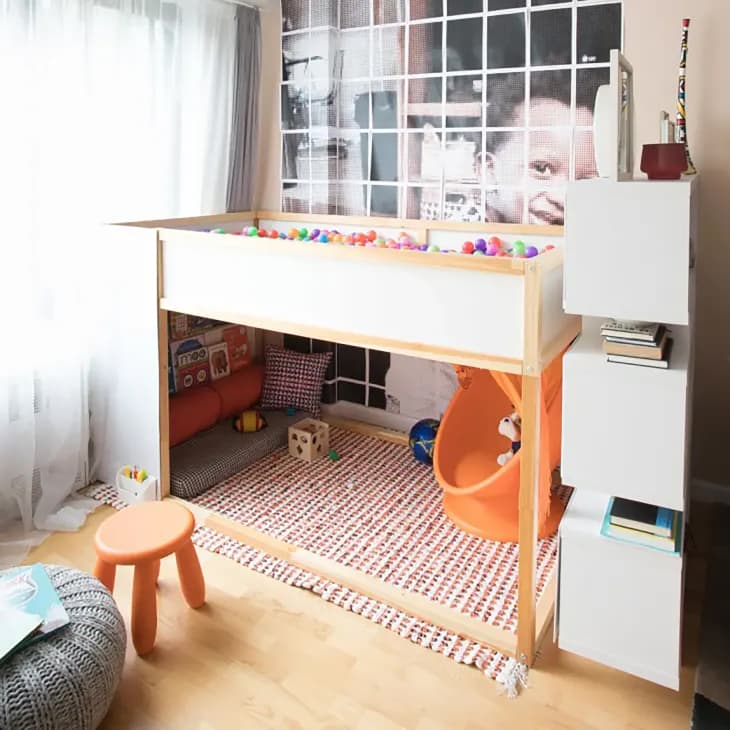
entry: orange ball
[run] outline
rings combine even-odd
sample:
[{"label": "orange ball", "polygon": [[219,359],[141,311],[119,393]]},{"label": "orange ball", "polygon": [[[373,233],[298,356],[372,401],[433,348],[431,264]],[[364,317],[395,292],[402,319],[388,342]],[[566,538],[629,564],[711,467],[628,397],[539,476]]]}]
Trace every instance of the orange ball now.
[{"label": "orange ball", "polygon": [[340,234],[337,234],[336,236],[335,234],[334,241],[337,243],[344,243],[344,236]]},{"label": "orange ball", "polygon": [[293,239],[297,239],[299,235],[299,230],[295,228],[293,228],[288,231],[288,237]]},{"label": "orange ball", "polygon": [[364,233],[357,233],[354,238],[356,243],[361,244],[363,244],[368,240]]},{"label": "orange ball", "polygon": [[356,238],[355,241],[355,245],[360,246],[365,246],[367,240],[364,236],[361,238]]},{"label": "orange ball", "polygon": [[353,242],[353,237],[350,235],[346,235],[344,238],[344,242],[347,244],[352,244]]},{"label": "orange ball", "polygon": [[370,230],[366,235],[368,241],[373,242],[378,236],[377,237],[377,232],[373,230]]}]

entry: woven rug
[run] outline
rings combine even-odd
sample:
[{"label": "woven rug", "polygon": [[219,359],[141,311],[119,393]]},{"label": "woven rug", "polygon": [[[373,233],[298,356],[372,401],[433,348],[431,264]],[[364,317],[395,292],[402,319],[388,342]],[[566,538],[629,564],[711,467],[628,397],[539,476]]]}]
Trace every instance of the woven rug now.
[{"label": "woven rug", "polygon": [[[519,548],[515,543],[490,542],[467,534],[448,521],[441,508],[442,492],[429,468],[414,461],[407,447],[332,427],[330,431],[331,445],[342,458],[335,462],[326,459],[310,464],[293,458],[282,448],[190,501],[196,504],[284,541],[349,566],[514,633],[517,627],[517,569]],[[335,584],[200,525],[192,536],[196,546],[224,555],[252,569],[297,587],[309,589],[324,599],[359,614],[416,643],[463,663],[475,666],[512,691],[520,670],[514,659]],[[541,594],[555,567],[557,536],[539,540],[537,555],[537,594]],[[94,497],[121,509],[112,487],[99,486],[92,491]]]}]

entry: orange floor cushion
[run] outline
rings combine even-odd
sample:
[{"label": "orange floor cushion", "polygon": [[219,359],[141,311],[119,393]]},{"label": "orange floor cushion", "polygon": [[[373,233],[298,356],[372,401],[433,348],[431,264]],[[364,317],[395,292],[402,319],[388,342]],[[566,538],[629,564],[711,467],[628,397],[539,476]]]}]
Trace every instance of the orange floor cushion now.
[{"label": "orange floor cushion", "polygon": [[221,409],[218,420],[240,415],[242,411],[246,410],[259,401],[263,387],[264,375],[264,369],[262,365],[252,364],[221,379],[212,381],[210,386],[219,396]]},{"label": "orange floor cushion", "polygon": [[174,446],[187,440],[201,431],[212,427],[220,420],[221,408],[221,399],[218,393],[210,386],[199,386],[181,392],[171,397],[169,403],[169,431],[170,445]]}]

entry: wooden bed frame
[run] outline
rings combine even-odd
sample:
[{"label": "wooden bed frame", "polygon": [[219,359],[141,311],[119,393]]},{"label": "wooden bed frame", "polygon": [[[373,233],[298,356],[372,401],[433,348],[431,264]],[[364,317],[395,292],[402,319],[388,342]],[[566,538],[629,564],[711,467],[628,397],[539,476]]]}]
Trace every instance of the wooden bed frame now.
[{"label": "wooden bed frame", "polygon": [[[266,212],[245,212],[192,218],[151,221],[105,226],[102,237],[115,267],[110,284],[111,292],[128,288],[131,275],[138,296],[124,309],[123,327],[141,343],[135,357],[120,365],[117,388],[108,396],[104,433],[97,436],[101,479],[112,481],[119,465],[128,461],[130,452],[159,471],[162,497],[169,495],[169,473],[167,333],[168,311],[198,315],[257,328],[457,364],[522,374],[522,464],[519,501],[518,635],[500,629],[212,513],[202,515],[207,526],[343,585],[532,665],[540,639],[549,631],[554,608],[555,577],[536,602],[537,499],[541,371],[579,334],[580,319],[562,312],[562,227],[526,226],[307,215]],[[405,229],[419,241],[457,248],[465,238],[497,234],[508,242],[524,236],[529,244],[555,243],[555,248],[531,259],[476,257],[294,242],[209,233],[214,227],[232,233],[252,224],[285,231],[298,226],[376,231],[390,237]],[[124,387],[130,384],[158,408],[136,407],[125,400]],[[414,315],[430,301],[434,312],[424,319]],[[134,434],[128,425],[130,417],[135,419]],[[373,296],[373,280],[381,289]]]}]

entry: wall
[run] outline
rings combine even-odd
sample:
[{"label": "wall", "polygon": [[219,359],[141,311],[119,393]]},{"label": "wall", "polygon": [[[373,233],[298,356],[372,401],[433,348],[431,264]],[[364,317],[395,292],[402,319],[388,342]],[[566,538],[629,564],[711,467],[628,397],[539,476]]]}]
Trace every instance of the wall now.
[{"label": "wall", "polygon": [[727,293],[730,280],[730,205],[730,146],[727,141],[730,130],[730,99],[727,94],[730,78],[730,68],[721,55],[730,25],[730,3],[725,0],[625,0],[625,52],[635,70],[636,127],[636,157],[638,165],[641,143],[657,141],[657,119],[661,109],[670,110],[676,94],[681,17],[691,17],[687,74],[687,101],[688,137],[693,160],[700,173],[700,247],[697,275],[697,354],[695,384],[694,475],[699,479],[730,485],[730,458],[728,416],[730,409],[730,300]]},{"label": "wall", "polygon": [[[730,176],[730,146],[727,141],[730,124],[730,69],[721,54],[730,22],[730,2],[726,0],[624,0],[625,52],[635,68],[635,132],[637,165],[642,142],[656,141],[660,109],[672,111],[675,98],[681,18],[691,17],[687,79],[688,133],[693,159],[701,175],[700,228],[702,249],[698,262],[698,281],[697,369],[695,383],[694,474],[700,479],[730,485],[730,418],[730,298],[726,294],[730,278]],[[262,134],[259,164],[259,208],[278,209],[280,204],[279,82],[281,75],[281,10],[276,8],[262,14],[264,77],[262,84]]]}]

